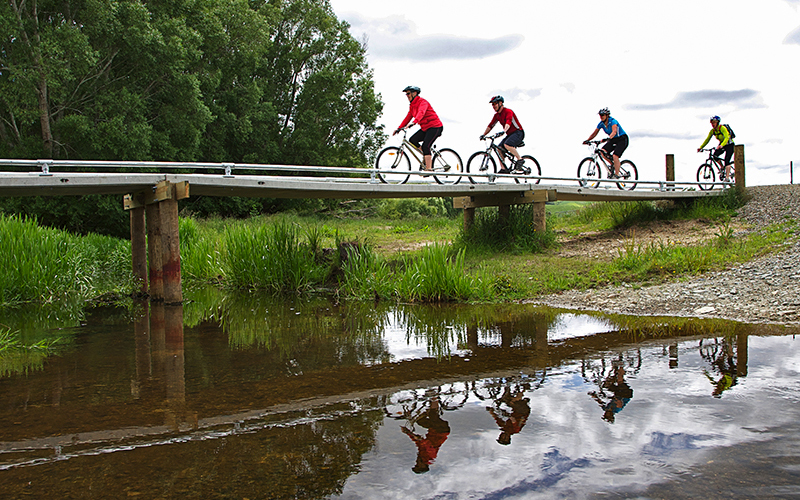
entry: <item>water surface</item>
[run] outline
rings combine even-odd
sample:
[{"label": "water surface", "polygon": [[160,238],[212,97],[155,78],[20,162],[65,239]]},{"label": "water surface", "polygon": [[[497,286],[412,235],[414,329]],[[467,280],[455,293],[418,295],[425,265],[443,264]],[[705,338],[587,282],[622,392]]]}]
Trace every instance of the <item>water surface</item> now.
[{"label": "water surface", "polygon": [[793,331],[727,322],[589,315],[523,305],[461,306],[394,306],[309,299],[281,301],[251,295],[229,296],[209,291],[195,293],[183,307],[133,305],[129,308],[5,311],[0,319],[27,339],[62,338],[57,354],[30,365],[8,362],[0,383],[0,491],[3,498],[381,498],[791,498],[800,495],[800,357]]}]

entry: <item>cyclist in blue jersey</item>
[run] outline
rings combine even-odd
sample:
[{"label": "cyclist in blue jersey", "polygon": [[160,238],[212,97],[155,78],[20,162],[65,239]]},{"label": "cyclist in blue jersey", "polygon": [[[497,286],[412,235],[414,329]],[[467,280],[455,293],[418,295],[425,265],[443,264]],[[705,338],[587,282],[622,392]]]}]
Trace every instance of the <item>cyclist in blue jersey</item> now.
[{"label": "cyclist in blue jersey", "polygon": [[601,128],[608,135],[607,142],[602,149],[608,154],[613,154],[614,174],[614,178],[619,178],[620,162],[620,158],[629,144],[629,138],[617,120],[610,116],[610,109],[604,108],[598,112],[601,120],[588,139],[583,144],[587,144],[596,136]]}]

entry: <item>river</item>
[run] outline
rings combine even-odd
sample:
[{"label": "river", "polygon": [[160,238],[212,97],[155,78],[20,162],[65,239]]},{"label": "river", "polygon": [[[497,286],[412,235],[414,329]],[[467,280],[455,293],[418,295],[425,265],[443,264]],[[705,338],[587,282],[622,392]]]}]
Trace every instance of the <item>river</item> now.
[{"label": "river", "polygon": [[0,321],[28,341],[59,337],[52,355],[19,359],[0,352],[0,498],[23,498],[474,499],[583,498],[784,498],[800,496],[800,359],[795,330],[731,322],[587,314],[526,305],[408,305],[338,302],[325,298],[277,299],[250,294],[225,294],[216,290],[187,291],[184,306],[155,305],[36,307],[2,311]]}]

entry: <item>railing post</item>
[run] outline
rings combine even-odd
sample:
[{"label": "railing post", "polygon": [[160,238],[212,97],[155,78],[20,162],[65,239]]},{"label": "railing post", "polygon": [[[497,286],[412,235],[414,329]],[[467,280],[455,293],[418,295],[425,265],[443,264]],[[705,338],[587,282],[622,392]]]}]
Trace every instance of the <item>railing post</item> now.
[{"label": "railing post", "polygon": [[[666,181],[675,182],[674,154],[666,154]],[[670,191],[675,190],[675,185],[667,183],[667,190]]]},{"label": "railing post", "polygon": [[734,168],[735,184],[737,188],[741,189],[745,188],[745,149],[744,145],[735,145],[734,152]]}]

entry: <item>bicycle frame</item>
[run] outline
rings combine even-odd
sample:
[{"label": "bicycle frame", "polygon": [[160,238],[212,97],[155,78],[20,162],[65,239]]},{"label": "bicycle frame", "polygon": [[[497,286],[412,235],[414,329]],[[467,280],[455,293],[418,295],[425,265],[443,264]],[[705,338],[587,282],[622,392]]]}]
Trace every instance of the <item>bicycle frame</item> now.
[{"label": "bicycle frame", "polygon": [[[698,186],[702,190],[708,190],[713,188],[717,185],[724,187],[731,185],[734,181],[726,175],[727,168],[723,160],[714,154],[718,150],[714,147],[710,148],[700,149],[700,152],[708,152],[708,156],[704,163],[698,168],[697,175]],[[734,167],[731,163],[731,178],[735,175]],[[716,170],[716,180],[714,170]]]},{"label": "bicycle frame", "polygon": [[514,159],[513,155],[505,149],[495,143],[495,139],[503,135],[505,132],[500,132],[493,135],[487,137],[490,141],[485,152],[491,155],[493,152],[502,168],[509,168],[505,161],[505,159]]},{"label": "bicycle frame", "polygon": [[[723,179],[726,170],[726,166],[721,158],[714,155],[716,148],[707,148],[705,149],[701,149],[701,152],[708,152],[708,157],[706,162],[711,164],[715,166],[719,177]],[[733,173],[733,165],[731,165],[731,169]]]}]

